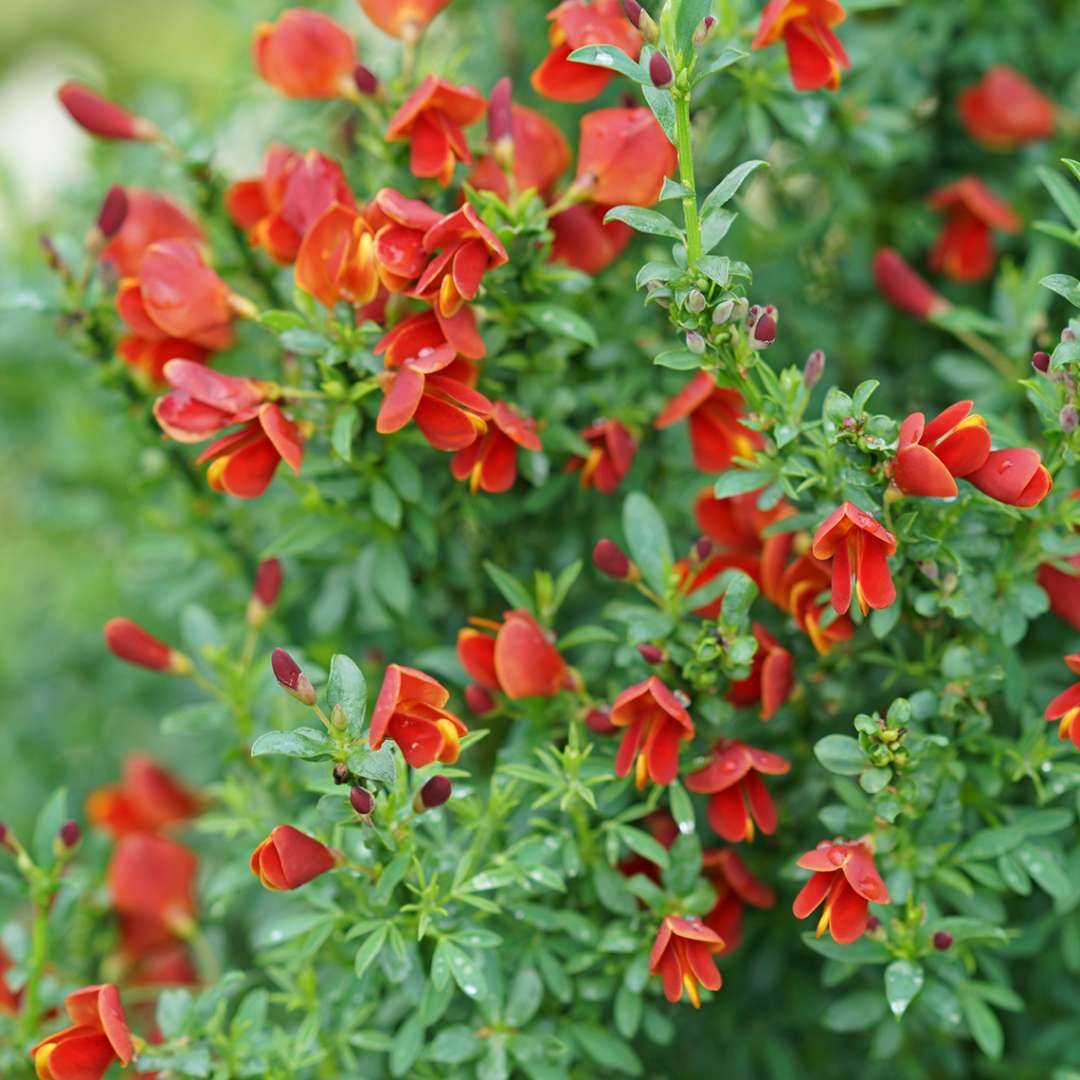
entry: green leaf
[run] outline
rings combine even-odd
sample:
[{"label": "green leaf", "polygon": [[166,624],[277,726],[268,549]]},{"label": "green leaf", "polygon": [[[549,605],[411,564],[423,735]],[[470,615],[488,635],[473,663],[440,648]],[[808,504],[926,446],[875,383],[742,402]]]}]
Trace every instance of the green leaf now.
[{"label": "green leaf", "polygon": [[1025,832],[1015,825],[980,830],[967,839],[955,852],[954,858],[961,862],[983,859],[994,858],[1019,846],[1025,838]]},{"label": "green leaf", "polygon": [[669,806],[672,816],[675,820],[680,832],[687,833],[694,831],[695,823],[695,816],[692,802],[684,787],[677,780],[668,786],[668,798]]},{"label": "green leaf", "polygon": [[376,517],[396,531],[401,525],[403,513],[402,501],[390,485],[381,479],[374,479],[370,493],[371,504]]},{"label": "green leaf", "polygon": [[599,1066],[625,1075],[638,1076],[643,1073],[643,1066],[629,1044],[619,1036],[597,1026],[581,1024],[573,1024],[572,1028],[575,1038],[585,1055]]},{"label": "green leaf", "polygon": [[619,837],[637,854],[653,863],[662,869],[666,869],[670,864],[668,850],[654,838],[644,831],[628,825],[619,825],[618,830]]},{"label": "green leaf", "polygon": [[739,61],[749,56],[747,52],[730,46],[724,48],[719,56],[710,62],[707,67],[699,71],[694,80],[695,85],[711,75],[722,71]]},{"label": "green leaf", "polygon": [[814,746],[814,753],[818,760],[828,771],[841,775],[857,775],[867,767],[867,758],[858,741],[848,735],[832,734],[821,738]]},{"label": "green leaf", "polygon": [[1028,842],[1016,850],[1016,856],[1032,879],[1048,894],[1056,900],[1066,902],[1072,898],[1074,890],[1064,861],[1057,851],[1045,845],[1032,842]]},{"label": "green leaf", "polygon": [[886,996],[894,1016],[900,1018],[923,986],[925,977],[922,966],[916,962],[901,960],[889,964],[885,971],[884,978]]},{"label": "green leaf", "polygon": [[595,66],[619,73],[642,85],[652,85],[649,73],[629,57],[624,51],[613,45],[589,45],[577,49],[570,53],[567,59],[574,62]]},{"label": "green leaf", "polygon": [[1004,1040],[1000,1024],[993,1012],[977,994],[962,984],[956,988],[970,1033],[982,1052],[992,1059],[1000,1058]]},{"label": "green leaf", "polygon": [[604,223],[615,221],[623,222],[638,232],[654,235],[665,236],[678,240],[682,239],[682,231],[673,221],[660,212],[631,205],[620,205],[609,210],[604,217]]},{"label": "green leaf", "polygon": [[329,760],[333,755],[334,745],[323,731],[309,728],[300,728],[289,731],[270,731],[259,736],[252,745],[250,753],[254,757],[277,754],[310,761]]},{"label": "green leaf", "polygon": [[265,310],[258,315],[258,320],[260,324],[277,333],[306,326],[306,319],[297,312],[286,310]]},{"label": "green leaf", "polygon": [[865,937],[846,945],[838,944],[828,937],[817,938],[813,932],[802,933],[802,941],[812,950],[829,959],[850,964],[887,964],[892,958],[891,954],[879,943]]},{"label": "green leaf", "polygon": [[675,370],[693,370],[701,367],[701,356],[684,349],[672,349],[657,355],[654,359],[654,364],[660,366]]},{"label": "green leaf", "polygon": [[419,1013],[413,1013],[401,1026],[395,1034],[389,1058],[389,1066],[392,1077],[403,1077],[407,1075],[423,1049],[424,1029]]},{"label": "green leaf", "polygon": [[365,677],[358,666],[348,657],[342,654],[335,654],[331,660],[330,670],[327,692],[328,700],[331,707],[340,705],[345,714],[348,734],[352,739],[358,738],[362,732],[367,706],[367,689]]},{"label": "green leaf", "polygon": [[164,990],[158,1000],[155,1015],[156,1024],[167,1041],[171,1040],[183,1032],[192,1004],[192,994],[186,989],[173,988]]},{"label": "green leaf", "polygon": [[836,1032],[845,1033],[865,1030],[881,1020],[886,1012],[886,1004],[880,992],[867,990],[854,992],[827,1005],[822,1013],[822,1022],[827,1029]]},{"label": "green leaf", "polygon": [[722,288],[727,287],[731,274],[731,259],[727,256],[704,255],[698,260],[697,268],[716,284]]},{"label": "green leaf", "polygon": [[66,788],[58,788],[48,799],[42,807],[36,820],[33,833],[32,848],[33,860],[41,867],[47,868],[53,865],[55,857],[55,848],[60,828],[68,819],[68,797]]},{"label": "green leaf", "polygon": [[702,203],[701,210],[702,217],[724,206],[738,191],[743,182],[752,172],[761,167],[768,167],[768,162],[758,159],[744,162],[732,169],[709,194]]},{"label": "green leaf", "polygon": [[463,993],[468,997],[475,1000],[486,998],[488,991],[487,982],[479,962],[474,956],[449,942],[445,942],[445,955],[451,975]]},{"label": "green leaf", "polygon": [[543,983],[537,971],[531,967],[523,967],[518,970],[511,984],[505,1010],[505,1021],[514,1028],[524,1027],[535,1015],[539,1009],[543,998]]},{"label": "green leaf", "polygon": [[520,608],[530,611],[534,608],[532,596],[518,580],[495,564],[486,560],[483,564],[484,569],[505,599],[514,608]]},{"label": "green leaf", "polygon": [[714,209],[702,217],[701,228],[702,250],[706,253],[711,252],[727,234],[737,217],[736,213],[723,209]]},{"label": "green leaf", "polygon": [[624,501],[622,518],[623,530],[632,560],[637,564],[645,581],[651,588],[660,593],[665,593],[667,574],[674,560],[671,542],[665,522],[656,507],[648,497],[639,492],[631,492]]},{"label": "green leaf", "polygon": [[665,201],[670,199],[683,198],[693,195],[691,190],[670,177],[664,177],[662,185],[661,192],[657,201]]},{"label": "green leaf", "polygon": [[355,406],[348,405],[336,416],[333,426],[331,436],[331,445],[341,459],[349,463],[352,459],[352,442],[358,428],[359,414]]},{"label": "green leaf", "polygon": [[381,540],[374,545],[373,571],[371,584],[377,594],[392,610],[402,615],[408,614],[413,603],[413,588],[409,568],[397,540]]},{"label": "green leaf", "polygon": [[[671,144],[676,145],[676,120],[674,100],[670,92],[653,86],[650,82],[642,87],[643,95],[651,111]],[[644,70],[648,62],[643,49],[641,62]]]},{"label": "green leaf", "polygon": [[599,343],[594,325],[587,319],[573,310],[559,305],[544,303],[526,304],[520,309],[534,325],[552,334],[570,338],[595,348]]},{"label": "green leaf", "polygon": [[747,620],[750,608],[758,593],[758,587],[750,576],[739,570],[733,568],[730,580],[725,591],[720,614],[720,620],[726,627],[738,627]]},{"label": "green leaf", "polygon": [[678,276],[680,272],[678,268],[668,263],[650,262],[642,266],[635,277],[635,287],[640,289],[644,285],[652,281],[667,282]]},{"label": "green leaf", "polygon": [[428,1049],[428,1057],[433,1061],[449,1064],[459,1064],[479,1056],[485,1048],[484,1042],[475,1035],[472,1029],[465,1025],[457,1024],[440,1030]]},{"label": "green leaf", "polygon": [[1062,274],[1053,274],[1041,279],[1040,284],[1066,299],[1074,306],[1080,308],[1080,281],[1070,275]]},{"label": "green leaf", "polygon": [[1055,202],[1074,230],[1080,230],[1080,196],[1074,186],[1058,173],[1043,166],[1037,166],[1035,171]]},{"label": "green leaf", "polygon": [[765,486],[772,481],[774,475],[771,470],[759,469],[736,469],[725,471],[717,480],[714,485],[713,492],[716,498],[721,499],[755,491]]},{"label": "green leaf", "polygon": [[396,759],[391,745],[387,744],[374,751],[366,747],[359,748],[350,755],[348,761],[349,769],[359,777],[378,782],[388,787],[393,787],[396,777]]}]

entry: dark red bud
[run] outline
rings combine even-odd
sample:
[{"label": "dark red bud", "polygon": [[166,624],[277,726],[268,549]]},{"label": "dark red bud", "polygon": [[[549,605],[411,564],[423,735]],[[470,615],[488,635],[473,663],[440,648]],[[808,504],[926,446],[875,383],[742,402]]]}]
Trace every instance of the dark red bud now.
[{"label": "dark red bud", "polygon": [[278,598],[283,578],[282,568],[279,560],[275,558],[270,558],[259,563],[256,572],[253,589],[253,596],[266,607],[272,607]]},{"label": "dark red bud", "polygon": [[825,365],[825,353],[820,349],[815,349],[810,353],[804,366],[803,379],[804,384],[807,389],[812,389],[820,379],[824,371]]},{"label": "dark red bud", "polygon": [[439,774],[432,777],[421,787],[414,802],[414,806],[417,810],[437,808],[447,802],[452,792],[452,786],[450,780],[443,775]]},{"label": "dark red bud", "polygon": [[934,948],[939,951],[946,951],[951,948],[954,942],[953,935],[948,932],[940,930],[934,933],[932,940]]},{"label": "dark red bud", "polygon": [[493,145],[504,139],[512,139],[512,80],[508,77],[503,77],[494,85],[490,99],[490,108],[488,114],[488,126],[489,140]]},{"label": "dark red bud", "polygon": [[600,540],[595,544],[592,555],[594,564],[598,570],[606,575],[616,579],[623,580],[629,576],[631,571],[631,563],[628,557],[614,541],[605,538]]},{"label": "dark red bud", "polygon": [[881,927],[881,921],[875,916],[869,916],[866,923],[866,927],[867,931],[871,932],[875,931]]},{"label": "dark red bud", "polygon": [[360,816],[365,817],[371,814],[375,805],[375,800],[371,793],[361,787],[353,787],[350,793],[350,802],[353,808]]},{"label": "dark red bud", "polygon": [[615,733],[618,729],[610,720],[610,707],[606,705],[592,708],[586,713],[585,720],[586,726],[596,734],[609,735]]},{"label": "dark red bud", "polygon": [[656,52],[649,59],[649,76],[654,86],[661,89],[671,86],[674,80],[674,72],[666,57],[661,52]]},{"label": "dark red bud", "polygon": [[378,90],[378,80],[374,73],[363,64],[359,64],[354,68],[353,75],[353,82],[359,92],[366,96],[372,96],[376,94]]},{"label": "dark red bud", "polygon": [[662,650],[654,645],[645,643],[638,646],[638,652],[645,661],[651,664],[660,664],[664,659],[664,654]]},{"label": "dark red bud", "polygon": [[1050,367],[1051,357],[1046,351],[1036,351],[1032,356],[1031,363],[1033,368],[1037,371],[1045,374]]},{"label": "dark red bud", "polygon": [[634,0],[622,0],[622,6],[627,18],[636,29],[640,29],[643,11],[641,5]]},{"label": "dark red bud", "polygon": [[58,834],[59,839],[62,845],[69,850],[72,849],[78,845],[82,837],[81,829],[77,822],[69,820],[60,827]]},{"label": "dark red bud", "polygon": [[349,782],[351,775],[348,767],[344,762],[339,762],[334,765],[332,774],[335,784],[341,785]]},{"label": "dark red bud", "polygon": [[750,347],[761,349],[767,347],[773,343],[776,337],[777,327],[775,317],[766,311],[755,322],[750,337]]},{"label": "dark red bud", "polygon": [[120,230],[127,216],[129,205],[127,193],[121,185],[114,184],[109,189],[101,205],[96,222],[97,228],[104,239],[110,239]]},{"label": "dark red bud", "polygon": [[713,542],[708,536],[702,536],[695,542],[694,549],[694,554],[699,561],[705,560],[711,553],[713,549]]},{"label": "dark red bud", "polygon": [[290,655],[284,649],[278,648],[273,651],[271,659],[272,670],[280,686],[299,701],[310,707],[316,703],[317,697],[311,683]]},{"label": "dark red bud", "polygon": [[469,684],[464,690],[464,699],[469,710],[476,715],[483,716],[494,710],[496,706],[495,700],[487,689],[477,684]]}]

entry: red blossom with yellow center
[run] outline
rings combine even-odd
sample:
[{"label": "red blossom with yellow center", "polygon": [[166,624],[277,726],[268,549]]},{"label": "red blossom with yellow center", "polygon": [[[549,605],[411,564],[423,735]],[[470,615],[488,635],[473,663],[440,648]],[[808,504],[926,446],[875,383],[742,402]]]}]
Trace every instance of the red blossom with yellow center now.
[{"label": "red blossom with yellow center", "polygon": [[756,450],[763,445],[761,435],[741,423],[745,413],[745,403],[737,390],[718,387],[713,376],[707,372],[699,372],[683,389],[670,400],[654,422],[654,428],[663,429],[688,418],[692,452],[695,466],[703,472],[721,472],[731,467],[733,457],[752,458]]},{"label": "red blossom with yellow center", "polygon": [[536,432],[536,422],[530,418],[522,416],[505,403],[496,402],[486,433],[464,449],[457,452],[451,462],[451,474],[458,480],[468,479],[472,493],[482,490],[488,493],[500,493],[509,490],[514,484],[517,474],[517,452],[519,447],[532,451],[541,451],[543,447]]},{"label": "red blossom with yellow center", "polygon": [[772,888],[757,880],[734,849],[721,849],[704,852],[702,856],[702,872],[716,892],[716,901],[703,920],[706,926],[715,932],[724,942],[717,954],[724,955],[735,949],[741,942],[742,913],[745,903],[763,910],[775,906],[775,894]]},{"label": "red blossom with yellow center", "polygon": [[333,203],[312,223],[303,238],[296,255],[295,276],[297,286],[317,299],[330,310],[340,300],[359,306],[371,302],[378,294],[381,283],[375,256],[375,231],[363,213],[352,205]]},{"label": "red blossom with yellow center", "polygon": [[100,1080],[115,1061],[125,1068],[134,1056],[134,1044],[118,990],[114,984],[101,984],[85,987],[68,995],[65,1000],[65,1007],[72,1022],[71,1026],[47,1036],[30,1050],[39,1080]]},{"label": "red blossom with yellow center", "polygon": [[812,555],[819,560],[831,559],[831,603],[836,612],[843,615],[849,610],[854,576],[856,598],[864,616],[870,609],[886,608],[895,601],[896,595],[887,559],[896,552],[896,541],[893,534],[880,525],[872,515],[845,501],[819,526],[812,543]]},{"label": "red blossom with yellow center", "polygon": [[686,708],[666,685],[655,675],[650,677],[622,691],[611,705],[610,721],[616,727],[626,729],[616,756],[616,775],[625,778],[633,769],[636,788],[643,789],[649,779],[660,786],[671,783],[677,777],[680,743],[694,737],[694,725]]},{"label": "red blossom with yellow center", "polygon": [[472,625],[458,631],[457,655],[470,678],[485,689],[504,693],[513,700],[531,697],[551,697],[568,687],[572,680],[567,664],[547,634],[529,612],[519,609],[506,612],[502,623],[479,619],[470,619]]},{"label": "red blossom with yellow center", "polygon": [[1018,231],[1022,223],[1011,207],[992,193],[981,180],[971,175],[933,191],[927,199],[929,205],[945,214],[946,219],[929,259],[931,268],[958,281],[975,281],[988,276],[993,270],[995,259],[992,229],[1012,233]]},{"label": "red blossom with yellow center", "polygon": [[373,23],[386,33],[411,43],[417,41],[429,22],[448,4],[451,0],[358,0],[360,6]]},{"label": "red blossom with yellow center", "polygon": [[822,841],[816,848],[800,857],[796,865],[814,872],[795,899],[792,910],[796,918],[804,919],[824,903],[824,907],[816,928],[816,936],[821,937],[827,929],[838,944],[848,944],[860,938],[866,929],[869,903],[887,904],[891,902],[888,892],[876,868],[871,849],[865,841],[846,842],[842,840]]},{"label": "red blossom with yellow center", "polygon": [[459,757],[461,737],[467,734],[467,727],[458,717],[445,708],[450,693],[436,680],[422,671],[392,663],[387,668],[372,716],[369,738],[372,749],[378,749],[388,737],[397,744],[409,765],[417,769],[436,761],[452,765]]},{"label": "red blossom with yellow center", "polygon": [[1051,138],[1057,121],[1055,104],[1019,72],[1007,65],[999,64],[990,67],[978,82],[964,90],[958,97],[957,105],[962,121],[972,137],[992,149],[1012,150],[1026,143]]},{"label": "red blossom with yellow center", "polygon": [[337,22],[320,12],[294,7],[282,13],[275,23],[260,23],[256,29],[253,44],[254,63],[259,75],[281,93],[292,98],[326,99],[354,95],[353,72],[358,60],[353,36]]},{"label": "red blossom with yellow center", "polygon": [[660,976],[664,993],[668,1001],[674,1003],[679,1001],[684,991],[695,1008],[701,1007],[700,988],[718,991],[723,983],[712,956],[722,951],[724,943],[715,932],[699,920],[669,915],[662,922],[649,957],[649,973]]},{"label": "red blossom with yellow center", "polygon": [[582,431],[580,436],[590,447],[588,457],[574,456],[565,465],[565,472],[580,471],[580,484],[583,489],[591,487],[604,494],[611,494],[617,489],[632,465],[637,449],[637,441],[622,422],[614,419],[600,420]]},{"label": "red blossom with yellow center", "polygon": [[775,806],[759,774],[780,775],[789,772],[790,764],[777,755],[736,740],[720,740],[713,749],[709,764],[685,778],[688,790],[711,795],[707,812],[710,825],[722,837],[730,843],[754,840],[755,826],[767,835],[772,835],[776,830],[777,814]]},{"label": "red blossom with yellow center", "polygon": [[382,284],[392,292],[406,292],[422,274],[428,263],[428,253],[423,244],[425,233],[441,220],[442,216],[422,201],[410,198],[391,188],[382,188],[365,212],[366,219],[375,231],[374,250],[376,268]]},{"label": "red blossom with yellow center", "polygon": [[984,419],[978,415],[969,415],[973,402],[961,401],[947,408],[927,423],[922,412],[911,413],[900,425],[897,453],[892,465],[892,478],[900,490],[909,495],[949,498],[958,495],[955,479],[969,476],[984,464],[990,452],[991,440]]},{"label": "red blossom with yellow center", "polygon": [[[1047,721],[1059,721],[1059,737],[1063,740],[1069,740],[1080,750],[1080,682],[1077,682],[1054,698],[1045,709],[1044,716]],[[1064,662],[1074,674],[1080,675],[1080,652],[1064,656]]]},{"label": "red blossom with yellow center", "polygon": [[787,53],[792,83],[798,91],[812,91],[824,88],[835,90],[840,86],[841,70],[851,66],[844,47],[831,29],[846,20],[846,13],[838,0],[770,0],[763,11],[759,25],[751,47],[756,50],[767,47],[783,39]]}]

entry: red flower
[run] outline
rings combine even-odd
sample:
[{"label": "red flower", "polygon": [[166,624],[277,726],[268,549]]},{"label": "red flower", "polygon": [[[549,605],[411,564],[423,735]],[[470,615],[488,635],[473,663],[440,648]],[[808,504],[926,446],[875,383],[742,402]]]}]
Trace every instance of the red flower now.
[{"label": "red flower", "polygon": [[949,302],[941,296],[892,248],[882,248],[876,252],[873,261],[873,272],[878,288],[885,298],[898,309],[921,319],[928,319],[950,307]]},{"label": "red flower", "polygon": [[1012,448],[992,451],[980,468],[965,478],[985,494],[1006,504],[1024,508],[1034,507],[1052,490],[1053,481],[1038,452],[1029,448]]},{"label": "red flower", "polygon": [[581,432],[581,437],[591,447],[587,457],[574,456],[565,467],[566,472],[581,470],[580,484],[582,488],[593,487],[603,494],[611,494],[617,489],[632,465],[637,448],[637,442],[626,427],[620,421],[611,419],[598,421]]},{"label": "red flower", "polygon": [[461,737],[467,733],[467,727],[460,719],[444,708],[450,694],[438,681],[421,671],[393,663],[387,668],[372,717],[369,737],[371,748],[378,749],[387,737],[397,743],[410,767],[419,768],[437,761],[452,765],[459,757]]},{"label": "red flower", "polygon": [[187,212],[161,193],[128,186],[126,192],[128,208],[122,225],[101,250],[99,257],[103,262],[111,262],[122,277],[137,277],[143,255],[150,246],[160,241],[174,239],[202,242],[205,238],[201,227]]},{"label": "red flower", "polygon": [[473,300],[477,295],[483,274],[508,262],[507,252],[499,240],[480,218],[471,204],[466,203],[456,211],[445,216],[426,232],[423,239],[424,251],[440,252],[428,265],[420,277],[411,295],[429,302],[445,317],[453,317],[467,301]]},{"label": "red flower", "polygon": [[338,857],[333,850],[314,838],[287,824],[275,826],[267,838],[256,847],[250,858],[250,867],[265,888],[273,890],[290,890],[298,888],[324,873],[334,869],[338,863]]},{"label": "red flower", "polygon": [[117,836],[140,831],[152,832],[183,824],[200,813],[201,800],[170,773],[147,755],[134,752],[125,758],[121,784],[95,790],[88,798],[86,806],[87,819]]},{"label": "red flower", "polygon": [[[1080,750],[1080,682],[1077,682],[1054,698],[1046,707],[1044,715],[1047,721],[1059,721],[1059,737],[1063,740],[1070,740]],[[1065,663],[1074,674],[1080,675],[1080,653],[1075,653],[1064,657]]]},{"label": "red flower", "polygon": [[282,13],[275,24],[262,22],[257,26],[253,43],[254,62],[260,76],[287,97],[321,99],[355,95],[353,72],[358,60],[353,38],[346,29],[329,17],[319,12],[301,8],[292,8]]},{"label": "red flower", "polygon": [[196,464],[212,462],[206,476],[211,489],[240,498],[256,498],[266,490],[281,460],[298,475],[303,455],[303,440],[296,426],[275,404],[267,403],[259,407],[257,416],[237,431],[222,437],[206,448],[196,460]]},{"label": "red flower", "polygon": [[622,222],[614,221],[605,224],[603,219],[610,207],[578,203],[553,216],[548,223],[553,235],[550,261],[560,261],[587,274],[597,274],[617,258],[632,238],[632,230]]},{"label": "red flower", "polygon": [[[518,193],[533,189],[544,196],[569,167],[571,155],[569,146],[560,129],[543,115],[529,108],[514,103],[511,107],[511,138],[513,149],[513,178]],[[505,201],[510,196],[506,176],[493,156],[487,155],[478,160],[468,182],[476,189],[494,191]]]},{"label": "red flower", "polygon": [[973,138],[992,148],[1006,150],[1015,148],[1027,142],[1046,139],[1053,135],[1056,120],[1054,103],[1044,95],[1021,74],[1007,65],[995,65],[988,69],[979,82],[963,91],[958,97],[958,107],[962,120]]},{"label": "red flower", "polygon": [[785,568],[780,557],[791,545],[791,534],[769,539],[780,542],[773,549],[776,560],[763,559],[763,592],[781,608],[790,613],[801,630],[808,635],[820,655],[828,655],[836,642],[848,640],[853,636],[854,628],[849,616],[844,614],[825,625],[825,605],[818,602],[818,596],[830,587],[831,577],[827,564],[809,555],[801,555]]},{"label": "red flower", "polygon": [[990,452],[991,440],[984,419],[978,415],[969,415],[973,402],[969,400],[958,402],[944,410],[928,423],[921,412],[911,413],[900,426],[897,454],[892,465],[893,480],[904,493],[910,495],[949,498],[956,496],[958,491],[955,479],[969,476],[984,464]]},{"label": "red flower", "polygon": [[366,217],[376,231],[374,249],[377,270],[382,284],[392,292],[405,292],[422,274],[428,262],[428,254],[423,245],[424,236],[443,216],[421,201],[409,198],[390,188],[382,188],[366,211]]},{"label": "red flower", "polygon": [[722,979],[713,959],[713,954],[720,952],[724,944],[717,934],[700,921],[669,915],[662,922],[650,954],[649,963],[650,974],[661,976],[665,996],[672,1003],[678,1002],[684,990],[695,1008],[700,1007],[700,987],[715,991],[721,988]]},{"label": "red flower", "polygon": [[841,69],[848,69],[850,64],[843,46],[831,29],[846,20],[846,13],[838,0],[768,0],[751,47],[756,50],[772,45],[783,37],[787,53],[792,83],[798,91],[813,91],[823,88],[838,89],[841,79]]},{"label": "red flower", "polygon": [[629,23],[618,0],[593,0],[592,4],[581,0],[565,0],[547,14],[551,24],[549,31],[550,51],[531,76],[532,85],[539,95],[563,102],[582,102],[594,98],[604,90],[615,72],[597,66],[572,62],[567,59],[575,49],[594,44],[609,44],[618,47],[636,60],[641,50],[641,36]]},{"label": "red flower", "polygon": [[775,903],[775,893],[771,888],[756,879],[734,849],[704,851],[702,858],[702,872],[712,885],[716,894],[716,903],[703,919],[705,925],[716,933],[724,943],[718,954],[724,955],[735,949],[741,941],[742,910],[745,902],[761,909],[772,908]]},{"label": "red flower", "polygon": [[456,86],[434,75],[428,75],[403,103],[390,120],[386,134],[387,142],[409,138],[411,147],[410,168],[414,176],[434,179],[444,188],[451,182],[456,160],[471,166],[472,158],[462,128],[474,123],[485,115],[489,103],[471,86]]},{"label": "red flower", "polygon": [[650,677],[622,691],[612,704],[610,719],[613,726],[626,728],[616,758],[616,775],[624,778],[634,767],[636,788],[643,789],[648,778],[658,785],[670,784],[678,773],[679,742],[693,738],[695,728],[688,712],[675,695],[655,675]]},{"label": "red flower", "polygon": [[658,199],[664,178],[672,174],[677,166],[676,151],[650,110],[645,107],[600,109],[587,114],[581,118],[577,173],[578,183],[587,184],[589,199],[594,203],[608,207],[620,204],[651,206]]},{"label": "red flower", "polygon": [[183,339],[203,348],[213,350],[227,348],[232,342],[233,297],[227,285],[205,261],[196,243],[185,238],[153,242],[145,251],[139,264],[138,276],[121,280],[116,303],[120,315],[138,337],[152,342],[168,338]]},{"label": "red flower", "polygon": [[711,795],[707,810],[710,826],[729,843],[754,840],[754,823],[766,836],[775,833],[777,818],[776,808],[758,773],[769,775],[782,775],[791,769],[789,763],[777,755],[748,745],[740,741],[724,739],[717,743],[708,765],[686,777],[687,790]]},{"label": "red flower", "polygon": [[198,984],[199,978],[187,948],[183,943],[170,937],[161,939],[151,923],[141,920],[125,918],[119,922],[120,946],[116,957],[122,967],[124,984],[128,986],[181,986]]},{"label": "red flower", "polygon": [[451,0],[358,0],[364,12],[381,30],[390,35],[414,43],[418,40],[429,22],[448,4]]},{"label": "red flower", "polygon": [[365,216],[353,206],[334,202],[311,225],[300,244],[296,257],[295,276],[297,286],[313,296],[331,310],[340,299],[359,307],[375,299],[381,284],[375,258],[375,237],[373,228]]},{"label": "red flower", "polygon": [[794,512],[783,500],[768,510],[759,509],[758,503],[762,489],[718,499],[710,486],[700,492],[695,502],[694,513],[700,529],[724,550],[759,555],[765,542],[764,533],[769,526]]},{"label": "red flower", "polygon": [[191,670],[191,662],[188,657],[156,638],[141,626],[126,618],[114,618],[105,623],[104,630],[105,642],[110,651],[119,658],[135,665],[172,674],[188,674]]},{"label": "red flower", "polygon": [[946,220],[930,257],[930,268],[959,281],[979,280],[992,272],[994,264],[994,251],[991,230],[998,229],[1007,232],[1017,232],[1022,222],[1009,205],[998,198],[976,177],[969,176],[936,190],[926,199],[930,206],[945,213]]},{"label": "red flower", "polygon": [[231,185],[225,196],[226,208],[236,224],[247,231],[250,243],[264,249],[277,263],[288,264],[296,258],[302,240],[315,221],[334,203],[354,207],[354,199],[339,165],[314,149],[301,154],[283,146],[272,146],[267,153],[263,176],[255,179],[239,181]]},{"label": "red flower", "polygon": [[158,129],[149,121],[133,114],[87,87],[74,82],[66,82],[60,88],[57,95],[62,105],[75,122],[92,135],[115,140],[153,140],[159,137]]},{"label": "red flower", "polygon": [[868,915],[868,902],[887,904],[891,902],[888,892],[877,871],[870,848],[865,841],[848,842],[837,840],[822,842],[813,850],[799,858],[796,865],[815,872],[795,899],[792,910],[797,919],[805,918],[824,902],[824,908],[816,929],[816,936],[821,937],[827,928],[838,945],[856,941],[865,931]]},{"label": "red flower", "polygon": [[151,919],[176,933],[191,920],[196,908],[194,887],[197,868],[196,856],[190,849],[165,837],[136,832],[120,836],[106,873],[115,909],[122,915]]},{"label": "red flower", "polygon": [[819,527],[813,538],[812,553],[816,559],[832,559],[831,582],[831,602],[836,613],[845,614],[850,606],[853,574],[855,579],[855,592],[861,611],[865,616],[870,608],[885,608],[894,602],[896,594],[886,558],[896,552],[896,537],[877,522],[872,515],[845,501]]},{"label": "red flower", "polygon": [[0,947],[0,1015],[16,1016],[20,1007],[22,998],[22,990],[13,991],[7,983],[4,977],[7,971],[12,968],[13,963],[9,955],[1,945]]},{"label": "red flower", "polygon": [[134,1056],[134,1045],[117,988],[111,984],[100,984],[82,988],[68,995],[64,1002],[72,1025],[45,1038],[30,1050],[39,1080],[100,1080],[115,1061],[125,1068]]},{"label": "red flower", "polygon": [[794,661],[791,653],[777,642],[760,623],[754,622],[753,632],[758,644],[750,675],[745,679],[733,682],[726,696],[727,700],[739,707],[745,707],[760,702],[759,716],[763,720],[769,720],[789,697],[794,686]]},{"label": "red flower", "polygon": [[126,335],[117,342],[117,352],[121,359],[142,376],[157,390],[165,382],[164,367],[169,361],[175,359],[185,360],[197,364],[205,364],[211,355],[210,350],[180,339],[170,338],[150,340],[134,335]]},{"label": "red flower", "polygon": [[530,418],[524,417],[503,402],[496,402],[492,414],[492,421],[485,434],[465,448],[457,452],[451,462],[451,474],[458,480],[469,479],[471,492],[482,490],[489,493],[505,492],[513,486],[517,473],[517,450],[519,446],[532,451],[541,451],[543,447],[536,433],[536,422]]},{"label": "red flower", "polygon": [[1049,595],[1051,608],[1056,615],[1068,622],[1076,629],[1080,631],[1080,555],[1072,555],[1063,560],[1073,569],[1071,573],[1062,570],[1050,563],[1044,563],[1038,568],[1038,583]]},{"label": "red flower", "polygon": [[742,425],[745,402],[737,390],[718,387],[711,373],[701,371],[671,399],[654,422],[654,427],[662,429],[688,417],[694,465],[703,472],[720,472],[729,468],[734,457],[752,458],[757,448],[763,445],[760,434]]},{"label": "red flower", "polygon": [[486,620],[471,619],[473,626],[460,629],[457,640],[457,651],[460,662],[471,679],[485,689],[504,693],[513,700],[531,697],[550,697],[567,688],[571,679],[566,663],[543,629],[527,611],[517,609],[505,613],[502,624]]}]

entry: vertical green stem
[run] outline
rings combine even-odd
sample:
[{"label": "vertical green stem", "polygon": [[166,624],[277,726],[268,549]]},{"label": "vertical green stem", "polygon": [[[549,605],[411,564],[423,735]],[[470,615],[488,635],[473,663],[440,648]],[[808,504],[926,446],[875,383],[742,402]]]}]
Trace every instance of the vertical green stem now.
[{"label": "vertical green stem", "polygon": [[40,1017],[40,985],[48,955],[49,934],[48,929],[48,917],[51,895],[49,891],[35,888],[34,892],[31,946],[27,964],[27,977],[24,988],[24,996],[19,1031],[19,1043],[27,1042],[36,1032]]},{"label": "vertical green stem", "polygon": [[684,221],[687,238],[687,256],[689,265],[693,267],[702,256],[702,243],[694,174],[690,114],[690,90],[673,91],[676,114],[676,145],[681,183],[690,193],[682,198]]}]

